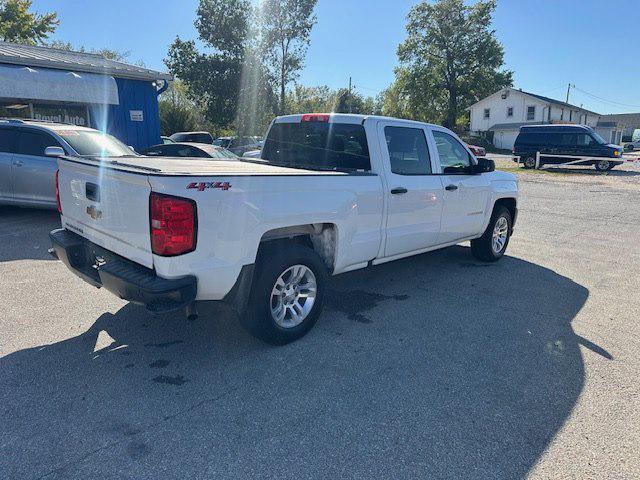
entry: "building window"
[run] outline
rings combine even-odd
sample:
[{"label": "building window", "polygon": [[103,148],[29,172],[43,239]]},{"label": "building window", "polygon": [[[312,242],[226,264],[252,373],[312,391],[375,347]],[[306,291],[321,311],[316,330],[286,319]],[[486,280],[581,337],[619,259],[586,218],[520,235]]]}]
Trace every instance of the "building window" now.
[{"label": "building window", "polygon": [[535,113],[536,107],[534,106],[529,106],[527,107],[527,111],[526,120],[528,121],[535,120]]},{"label": "building window", "polygon": [[489,119],[490,117],[490,109],[486,108],[488,109],[484,109],[484,119]]},{"label": "building window", "polygon": [[513,107],[508,107],[507,110],[507,117],[513,117]]}]

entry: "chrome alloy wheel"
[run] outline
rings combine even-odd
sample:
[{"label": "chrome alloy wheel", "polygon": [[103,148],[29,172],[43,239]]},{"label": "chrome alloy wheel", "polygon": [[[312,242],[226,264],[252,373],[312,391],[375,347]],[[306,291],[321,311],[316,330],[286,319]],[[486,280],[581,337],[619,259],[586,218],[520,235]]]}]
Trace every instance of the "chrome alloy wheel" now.
[{"label": "chrome alloy wheel", "polygon": [[283,272],[277,279],[271,292],[270,303],[271,314],[276,324],[283,328],[294,328],[302,323],[312,310],[317,294],[317,283],[316,278],[312,270],[307,266],[298,264],[290,267]]},{"label": "chrome alloy wheel", "polygon": [[610,163],[608,160],[601,160],[599,161],[598,162],[598,169],[604,171],[609,169]]},{"label": "chrome alloy wheel", "polygon": [[502,216],[496,221],[493,232],[492,239],[492,247],[494,254],[498,255],[502,250],[507,242],[508,234],[508,222],[506,217]]}]

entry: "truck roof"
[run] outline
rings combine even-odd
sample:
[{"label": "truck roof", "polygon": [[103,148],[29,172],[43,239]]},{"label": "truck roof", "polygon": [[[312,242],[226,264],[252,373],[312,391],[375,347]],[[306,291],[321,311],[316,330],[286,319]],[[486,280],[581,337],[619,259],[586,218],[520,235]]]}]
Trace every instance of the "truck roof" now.
[{"label": "truck roof", "polygon": [[274,118],[273,123],[298,123],[302,122],[302,118],[306,116],[329,116],[328,122],[330,123],[362,124],[367,120],[388,120],[405,122],[411,124],[434,126],[439,126],[437,125],[428,123],[392,117],[375,115],[355,114],[333,113],[306,113],[304,114],[286,115]]}]

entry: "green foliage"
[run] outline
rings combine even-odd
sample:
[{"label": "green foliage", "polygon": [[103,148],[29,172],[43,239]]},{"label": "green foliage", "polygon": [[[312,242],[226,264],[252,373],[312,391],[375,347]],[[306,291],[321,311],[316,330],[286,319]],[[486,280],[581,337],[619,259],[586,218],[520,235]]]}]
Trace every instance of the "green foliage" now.
[{"label": "green foliage", "polygon": [[385,114],[441,123],[449,127],[455,127],[459,118],[464,118],[464,109],[473,103],[503,87],[512,85],[512,72],[499,70],[503,64],[503,49],[491,27],[492,16],[496,6],[496,0],[481,1],[468,6],[461,0],[438,0],[434,3],[422,2],[413,7],[408,15],[407,38],[398,48],[400,65],[396,70],[396,80],[384,94],[384,108]]},{"label": "green foliage", "polygon": [[176,80],[170,86],[159,98],[159,106],[161,130],[161,134],[167,136],[179,131],[187,131],[200,130],[199,126],[201,122],[200,117],[194,104],[189,99],[187,95],[186,88],[182,82]]},{"label": "green foliage", "polygon": [[296,79],[303,66],[311,31],[316,21],[316,17],[313,13],[317,0],[263,0],[259,14],[261,50],[267,72],[280,93],[279,113],[283,114],[286,109],[286,88],[289,83]]},{"label": "green foliage", "polygon": [[347,113],[350,111],[355,114],[381,114],[382,109],[381,100],[370,97],[365,97],[353,91],[350,96],[347,88],[333,90],[327,86],[311,87],[307,87],[300,85],[296,85],[288,94],[286,100],[286,105],[287,111],[293,114],[300,113],[326,113],[330,112],[341,113]]},{"label": "green foliage", "polygon": [[30,12],[32,4],[32,0],[0,0],[0,40],[33,45],[38,44],[43,44],[50,34],[54,32],[59,24],[59,21],[55,12],[40,14]]},{"label": "green foliage", "polygon": [[207,119],[213,124],[221,127],[231,124],[235,118],[248,30],[249,17],[251,10],[248,0],[200,0],[195,25],[203,42],[212,49],[214,53],[200,53],[197,49],[194,41],[184,41],[177,37],[170,47],[165,63],[171,71],[187,85],[189,96],[204,113]]},{"label": "green foliage", "polygon": [[[83,53],[89,53],[98,54],[102,56],[106,59],[122,62],[127,62],[131,54],[131,51],[120,51],[107,48],[97,49],[88,49],[83,46],[74,47],[71,43],[61,40],[55,40],[46,43],[46,46],[63,50],[73,51]],[[140,66],[144,66],[143,61],[139,60],[135,64]]]}]

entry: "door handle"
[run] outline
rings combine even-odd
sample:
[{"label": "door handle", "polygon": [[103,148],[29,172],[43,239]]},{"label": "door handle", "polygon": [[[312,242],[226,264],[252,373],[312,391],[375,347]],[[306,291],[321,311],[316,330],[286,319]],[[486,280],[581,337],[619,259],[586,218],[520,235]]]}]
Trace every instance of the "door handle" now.
[{"label": "door handle", "polygon": [[445,190],[450,191],[454,191],[458,189],[458,186],[456,185],[451,184],[447,186],[446,185]]},{"label": "door handle", "polygon": [[21,166],[25,163],[21,160],[16,160],[12,163],[16,166]]},{"label": "door handle", "polygon": [[408,190],[406,188],[402,187],[398,187],[391,189],[390,193],[395,195],[398,194],[403,194],[408,192]]}]

